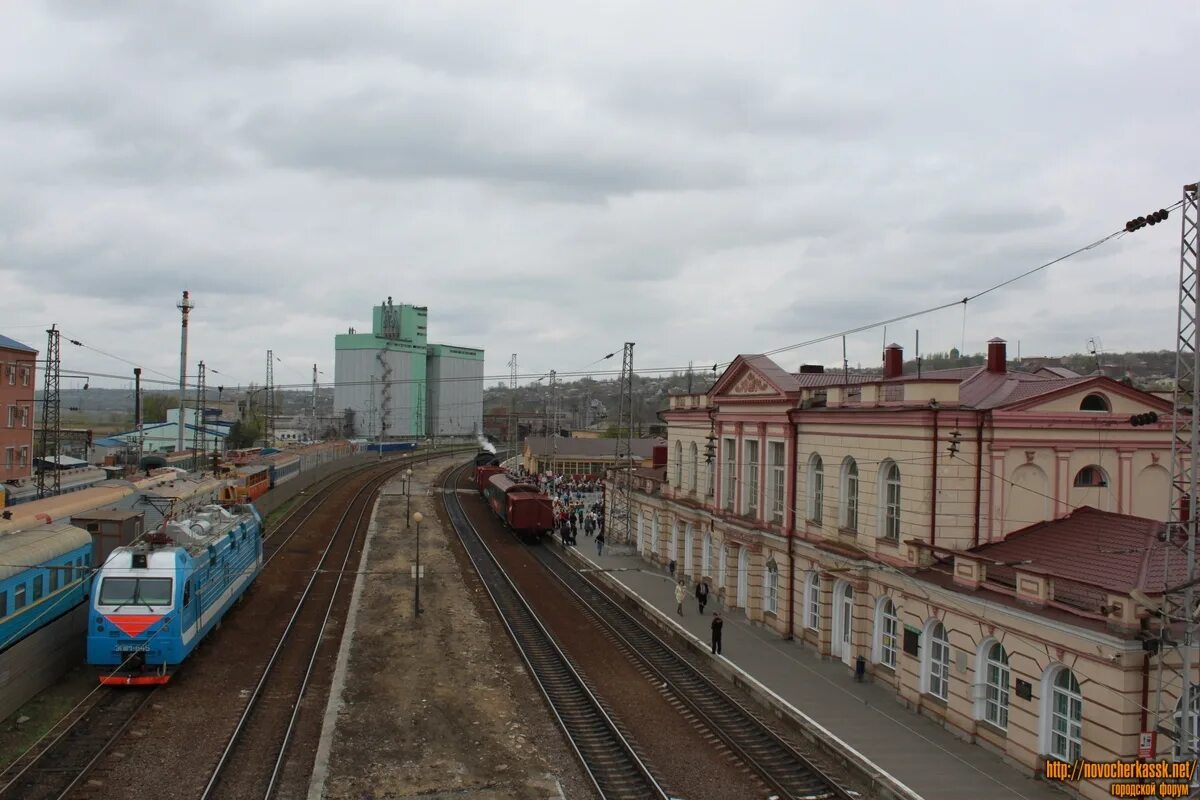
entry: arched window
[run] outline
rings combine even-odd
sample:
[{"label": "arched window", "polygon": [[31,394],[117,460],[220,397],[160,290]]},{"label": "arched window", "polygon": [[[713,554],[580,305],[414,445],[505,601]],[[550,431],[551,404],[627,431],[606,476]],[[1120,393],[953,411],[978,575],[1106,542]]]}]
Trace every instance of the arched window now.
[{"label": "arched window", "polygon": [[976,717],[1006,731],[1008,723],[1011,675],[1007,653],[1001,644],[993,639],[989,639],[981,644],[977,658],[977,682],[982,685],[983,690],[977,701],[976,708]]},{"label": "arched window", "polygon": [[683,482],[682,474],[683,466],[683,456],[682,444],[680,440],[676,440],[674,448],[674,485],[678,488],[682,488]]},{"label": "arched window", "polygon": [[939,620],[931,620],[926,627],[924,636],[929,643],[924,652],[923,675],[923,691],[944,700],[948,700],[950,669],[950,649],[946,629]]},{"label": "arched window", "polygon": [[1043,679],[1043,748],[1046,754],[1064,761],[1074,761],[1081,758],[1082,742],[1081,728],[1082,720],[1082,697],[1079,683],[1070,669],[1061,665],[1048,667]]},{"label": "arched window", "polygon": [[1094,465],[1083,467],[1076,475],[1074,481],[1074,486],[1081,488],[1102,488],[1108,486],[1108,477],[1104,470],[1098,466]]},{"label": "arched window", "polygon": [[718,587],[727,587],[727,568],[728,550],[725,544],[722,544],[719,551],[718,578]]},{"label": "arched window", "polygon": [[879,535],[883,538],[895,541],[899,541],[900,529],[901,495],[900,472],[895,462],[889,460],[883,463],[880,470],[880,531]]},{"label": "arched window", "polygon": [[711,533],[705,533],[703,540],[702,551],[702,575],[706,576],[711,575],[712,545],[712,538]]},{"label": "arched window", "polygon": [[683,560],[684,568],[684,575],[693,576],[693,555],[694,545],[692,524],[686,521],[685,525],[684,548]]},{"label": "arched window", "polygon": [[884,596],[878,602],[876,608],[874,654],[874,661],[895,669],[897,662],[899,623],[896,607],[890,597]]},{"label": "arched window", "polygon": [[652,515],[651,524],[651,541],[650,545],[651,549],[651,553],[656,557],[659,553],[659,526],[657,513]]},{"label": "arched window", "polygon": [[839,508],[839,524],[841,528],[855,532],[858,528],[858,511],[859,477],[857,465],[853,458],[847,457],[844,461],[842,467]]},{"label": "arched window", "polygon": [[1080,406],[1080,411],[1099,412],[1107,412],[1112,410],[1109,401],[1103,394],[1096,393],[1092,393],[1085,396],[1082,400]]},{"label": "arched window", "polygon": [[804,616],[806,627],[812,630],[820,630],[820,581],[818,573],[814,571],[806,573],[804,598],[805,608]]},{"label": "arched window", "polygon": [[817,525],[821,525],[824,501],[824,479],[823,462],[819,454],[814,453],[809,460],[809,466],[807,488],[807,518]]},{"label": "arched window", "polygon": [[697,444],[693,441],[689,447],[689,459],[691,466],[691,470],[689,479],[691,493],[697,493],[698,483],[699,465]]},{"label": "arched window", "polygon": [[748,604],[749,584],[749,569],[750,553],[748,547],[742,546],[738,548],[736,596],[736,603],[738,608],[746,608]]},{"label": "arched window", "polygon": [[778,593],[779,577],[778,566],[773,557],[768,560],[765,568],[764,593],[764,612],[774,614],[778,614]]}]

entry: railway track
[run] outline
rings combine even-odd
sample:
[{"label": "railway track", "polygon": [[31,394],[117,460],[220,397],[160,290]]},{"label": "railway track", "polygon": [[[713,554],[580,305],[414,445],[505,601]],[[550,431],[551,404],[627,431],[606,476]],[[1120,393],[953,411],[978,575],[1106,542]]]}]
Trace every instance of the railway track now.
[{"label": "railway track", "polygon": [[459,537],[518,650],[596,789],[605,800],[645,800],[669,797],[629,742],[544,627],[503,570],[469,519],[454,488],[471,463],[453,471],[447,481],[450,487],[443,495],[446,511]]},{"label": "railway track", "polygon": [[534,548],[534,557],[575,597],[588,615],[609,630],[657,680],[661,682],[745,763],[784,798],[822,798],[850,800],[853,796],[749,710],[550,548]]},{"label": "railway track", "polygon": [[350,559],[360,552],[376,490],[407,464],[401,464],[370,476],[348,502],[298,599],[285,628],[247,700],[208,779],[201,796],[202,800],[225,795],[272,797],[276,791],[317,658],[347,569],[354,569]]},{"label": "railway track", "polygon": [[[97,768],[115,744],[162,687],[143,689],[97,687],[32,748],[0,772],[0,800],[34,798],[111,797],[110,786],[91,790],[84,779]],[[367,486],[372,487],[366,502],[358,505],[364,515],[377,488],[400,469],[454,452],[448,451],[410,456],[342,470],[324,479],[310,490],[311,495],[276,524],[265,537],[264,567],[286,551],[286,547],[304,528],[304,523],[328,504],[338,501],[344,482],[365,476],[366,484],[354,497],[361,495]],[[280,764],[295,723],[294,717],[286,730],[279,749]],[[335,579],[340,582],[340,569]]]}]

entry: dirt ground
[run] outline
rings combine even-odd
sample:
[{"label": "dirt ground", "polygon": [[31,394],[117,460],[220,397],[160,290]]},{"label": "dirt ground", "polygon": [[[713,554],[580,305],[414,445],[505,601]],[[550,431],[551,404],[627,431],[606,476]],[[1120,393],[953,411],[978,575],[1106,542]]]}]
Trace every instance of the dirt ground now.
[{"label": "dirt ground", "polygon": [[416,540],[415,528],[406,528],[406,500],[400,480],[387,485],[378,503],[345,681],[339,698],[323,788],[315,783],[310,797],[351,800],[383,798],[495,798],[505,800],[596,797],[517,655],[488,600],[458,548],[448,545],[453,532],[441,513],[441,497],[430,490],[447,461],[416,467],[412,481],[411,511],[423,513],[420,537],[422,615],[414,615],[414,582],[411,576]]}]

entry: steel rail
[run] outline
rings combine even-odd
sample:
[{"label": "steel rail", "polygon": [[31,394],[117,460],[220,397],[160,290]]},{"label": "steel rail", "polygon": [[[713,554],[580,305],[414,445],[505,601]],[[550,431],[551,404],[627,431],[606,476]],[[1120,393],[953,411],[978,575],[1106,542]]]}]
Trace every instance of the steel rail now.
[{"label": "steel rail", "polygon": [[681,655],[657,634],[584,576],[561,555],[546,548],[537,548],[534,555],[587,612],[607,628],[637,660],[661,681],[745,763],[786,798],[832,798],[851,800],[854,796],[785,740],[737,700]]},{"label": "steel rail", "polygon": [[[314,587],[321,575],[324,564],[334,546],[339,540],[346,520],[350,515],[355,503],[369,490],[373,494],[379,486],[408,463],[395,464],[394,469],[384,475],[371,477],[356,493],[341,516],[308,581],[245,707],[242,712],[202,793],[201,800],[207,800],[212,796],[229,761],[261,697],[274,668],[290,637]],[[354,549],[351,541],[347,551]],[[318,636],[316,647],[321,643]]]},{"label": "steel rail", "polygon": [[517,650],[567,738],[580,763],[600,796],[606,800],[629,798],[633,800],[668,800],[669,796],[664,790],[538,618],[465,513],[458,495],[458,479],[473,465],[469,463],[453,471],[443,488],[443,501],[453,526]]}]

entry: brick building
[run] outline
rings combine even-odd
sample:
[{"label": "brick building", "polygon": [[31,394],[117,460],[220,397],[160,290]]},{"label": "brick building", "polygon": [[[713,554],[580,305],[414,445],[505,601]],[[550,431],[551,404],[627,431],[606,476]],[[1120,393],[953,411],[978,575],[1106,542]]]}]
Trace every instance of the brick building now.
[{"label": "brick building", "polygon": [[[675,562],[690,580],[706,580],[735,612],[852,669],[861,656],[870,679],[893,688],[898,701],[1036,775],[1046,758],[1109,760],[1137,756],[1139,731],[1146,731],[1158,661],[1152,613],[1130,595],[1158,596],[1184,566],[1179,557],[1168,575],[1158,534],[1169,509],[1171,403],[1106,377],[1009,370],[1003,340],[991,340],[985,366],[904,375],[901,347],[888,346],[882,376],[841,375],[809,367],[792,374],[764,356],[739,356],[707,394],[671,397],[667,411],[669,461],[665,476],[639,475],[632,497],[636,545],[649,559]],[[1084,782],[1078,788],[1088,798],[1109,796],[1105,784]],[[1160,415],[1154,424],[1132,426],[1130,416],[1150,412]],[[1160,734],[1158,754],[1171,756],[1172,740]],[[1178,687],[1165,686],[1164,697],[1177,697]]]},{"label": "brick building", "polygon": [[0,482],[30,476],[32,472],[34,417],[34,397],[36,382],[36,350],[13,339],[0,335]]}]

